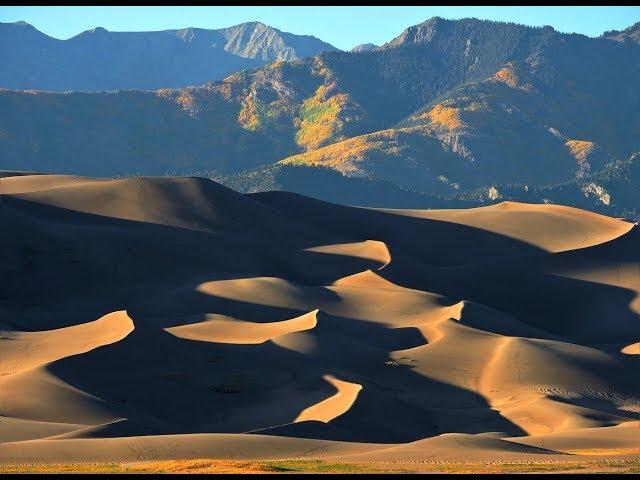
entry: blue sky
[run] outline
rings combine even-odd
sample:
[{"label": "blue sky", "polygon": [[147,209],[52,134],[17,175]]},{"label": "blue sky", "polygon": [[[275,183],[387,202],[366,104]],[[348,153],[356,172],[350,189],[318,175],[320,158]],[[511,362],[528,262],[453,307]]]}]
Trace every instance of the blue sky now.
[{"label": "blue sky", "polygon": [[520,23],[537,26],[550,25],[562,32],[573,32],[596,36],[608,30],[624,28],[640,20],[640,7],[393,7],[239,7],[36,7],[8,7],[0,7],[0,22],[26,21],[45,33],[56,38],[65,39],[91,28],[101,26],[113,31],[145,31],[191,27],[210,28],[220,28],[244,22],[257,20],[282,30],[298,34],[311,34],[342,49],[349,49],[358,44],[372,42],[380,45],[398,35],[404,28],[421,22],[433,16],[448,18],[472,17]]}]

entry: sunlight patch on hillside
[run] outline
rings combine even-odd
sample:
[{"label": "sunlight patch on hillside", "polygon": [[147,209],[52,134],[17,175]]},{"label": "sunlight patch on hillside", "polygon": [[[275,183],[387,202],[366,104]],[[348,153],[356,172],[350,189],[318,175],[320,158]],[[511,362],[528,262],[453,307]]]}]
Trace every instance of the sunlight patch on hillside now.
[{"label": "sunlight patch on hillside", "polygon": [[518,78],[514,70],[513,65],[509,64],[497,71],[492,77],[493,80],[503,83],[511,87],[518,87]]},{"label": "sunlight patch on hillside", "polygon": [[570,150],[572,154],[576,159],[581,160],[585,160],[588,156],[595,148],[595,144],[591,141],[570,139],[565,144]]},{"label": "sunlight patch on hillside", "polygon": [[360,171],[354,163],[364,160],[366,156],[372,152],[377,151],[388,154],[396,155],[400,153],[400,148],[397,144],[398,130],[389,129],[371,134],[355,137],[287,158],[278,163],[282,164],[297,165],[322,166],[334,168],[344,173]]},{"label": "sunlight patch on hillside", "polygon": [[339,117],[340,112],[349,99],[348,95],[343,93],[331,95],[330,94],[336,87],[335,82],[328,85],[321,85],[316,91],[313,97],[306,99],[303,103],[300,110],[300,117],[299,130],[296,136],[296,140],[299,145],[307,149],[313,149],[325,145],[331,141],[335,141],[339,135],[341,124]]}]

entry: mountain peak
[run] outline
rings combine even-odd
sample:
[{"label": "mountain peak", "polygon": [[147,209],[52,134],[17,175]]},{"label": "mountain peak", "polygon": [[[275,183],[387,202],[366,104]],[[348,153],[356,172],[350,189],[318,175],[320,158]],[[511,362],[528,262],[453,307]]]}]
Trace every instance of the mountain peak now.
[{"label": "mountain peak", "polygon": [[441,24],[445,22],[447,22],[450,20],[447,20],[442,17],[438,16],[434,16],[424,22],[423,23],[423,24],[430,25],[434,25]]},{"label": "mountain peak", "polygon": [[96,27],[90,30],[88,30],[92,33],[104,33],[109,31],[103,27],[99,27],[101,26],[97,27]]},{"label": "mountain peak", "polygon": [[262,22],[258,21],[249,21],[251,22],[246,22],[240,25],[250,25],[256,27],[263,27],[276,30],[268,25],[267,25]]},{"label": "mountain peak", "polygon": [[82,39],[93,38],[98,35],[102,35],[110,32],[103,27],[96,27],[91,29],[84,31],[74,36],[69,40],[75,40]]},{"label": "mountain peak", "polygon": [[336,50],[334,47],[312,36],[293,35],[282,31],[258,21],[253,21],[220,30],[226,39],[225,50],[236,55],[246,58],[261,59],[267,62],[278,60],[290,61],[305,57],[314,55],[320,52],[330,50]]},{"label": "mountain peak", "polygon": [[381,49],[410,45],[422,45],[437,42],[443,46],[451,42],[463,39],[471,46],[476,39],[481,37],[488,39],[504,35],[524,35],[528,32],[540,31],[547,34],[552,33],[557,33],[553,27],[545,26],[538,29],[534,27],[514,23],[473,18],[447,19],[435,16],[417,25],[408,27],[400,35],[381,47]]},{"label": "mountain peak", "polygon": [[[437,16],[435,16],[419,24],[407,28],[397,37],[383,46],[383,48],[411,44],[427,43],[431,41],[438,32],[445,26],[454,22]],[[463,20],[458,20],[459,22]]]},{"label": "mountain peak", "polygon": [[262,22],[258,21],[250,21],[246,22],[222,29],[222,30],[227,31],[231,30],[232,31],[236,30],[253,31],[269,31],[278,32],[280,31]]},{"label": "mountain peak", "polygon": [[19,20],[21,21],[3,23],[5,22],[0,22],[0,25],[4,26],[5,28],[9,28],[18,27],[18,29],[23,30],[29,30],[38,31],[34,26],[30,24],[23,20]]},{"label": "mountain peak", "polygon": [[379,46],[371,43],[363,43],[365,44],[360,44],[352,48],[350,51],[354,53],[358,53],[371,51],[376,49],[380,47]]},{"label": "mountain peak", "polygon": [[0,28],[3,31],[11,32],[20,36],[21,40],[19,41],[24,41],[28,38],[35,39],[39,39],[47,36],[41,32],[35,27],[24,20],[20,20],[20,21],[3,23],[5,22],[0,22]]}]

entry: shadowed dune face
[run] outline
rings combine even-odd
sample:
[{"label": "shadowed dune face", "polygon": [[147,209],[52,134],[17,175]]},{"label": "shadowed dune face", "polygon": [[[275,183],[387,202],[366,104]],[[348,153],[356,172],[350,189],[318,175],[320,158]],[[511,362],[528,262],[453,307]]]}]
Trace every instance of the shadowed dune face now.
[{"label": "shadowed dune face", "polygon": [[[616,451],[639,448],[629,433],[640,420],[640,383],[635,372],[637,361],[640,267],[638,231],[626,222],[560,206],[506,203],[465,211],[395,211],[339,206],[285,193],[242,195],[201,178],[147,178],[108,180],[46,175],[4,176],[0,218],[8,234],[0,236],[0,461],[51,460],[135,460],[183,458],[240,458],[337,457],[359,461],[471,458],[534,458],[581,450]],[[576,437],[596,438],[605,431],[607,442],[576,442]]]}]

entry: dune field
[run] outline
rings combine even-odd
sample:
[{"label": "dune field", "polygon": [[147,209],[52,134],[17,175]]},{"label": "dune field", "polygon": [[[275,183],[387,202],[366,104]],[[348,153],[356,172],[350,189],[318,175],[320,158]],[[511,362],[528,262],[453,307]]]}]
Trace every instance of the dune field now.
[{"label": "dune field", "polygon": [[500,465],[549,465],[566,470],[583,463],[599,468],[637,469],[640,456],[640,229],[630,222],[560,205],[505,202],[468,210],[394,210],[341,206],[286,192],[241,194],[203,178],[143,177],[112,179],[2,172],[0,182],[0,472],[36,465],[157,465],[159,470],[180,471],[173,462],[212,461],[253,472],[259,462],[329,462],[358,472],[364,464],[381,470],[429,471],[469,464],[479,472]]}]

